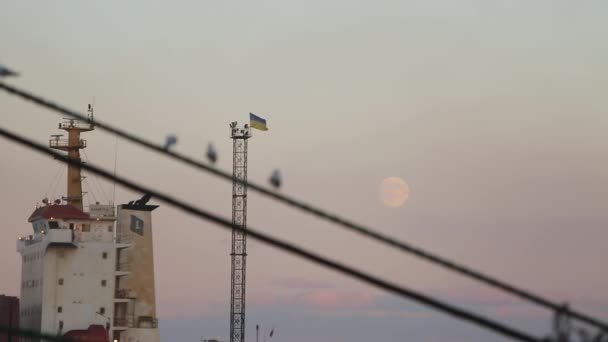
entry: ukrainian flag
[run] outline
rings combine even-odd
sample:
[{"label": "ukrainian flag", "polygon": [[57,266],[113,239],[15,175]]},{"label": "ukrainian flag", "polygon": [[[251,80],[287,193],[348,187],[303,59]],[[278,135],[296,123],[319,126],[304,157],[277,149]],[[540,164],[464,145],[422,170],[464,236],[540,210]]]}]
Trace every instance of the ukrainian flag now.
[{"label": "ukrainian flag", "polygon": [[267,131],[268,129],[266,125],[266,120],[252,113],[250,113],[250,126],[253,128],[264,131]]}]

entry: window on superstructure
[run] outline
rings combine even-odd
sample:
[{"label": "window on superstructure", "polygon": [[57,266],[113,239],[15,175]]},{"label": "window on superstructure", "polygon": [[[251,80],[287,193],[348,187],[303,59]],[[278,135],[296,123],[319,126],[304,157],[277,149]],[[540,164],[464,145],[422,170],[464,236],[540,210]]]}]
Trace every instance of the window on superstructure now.
[{"label": "window on superstructure", "polygon": [[72,223],[69,224],[69,229],[72,230],[74,229],[74,224]]},{"label": "window on superstructure", "polygon": [[107,281],[105,280],[101,280],[101,286],[104,287],[107,285]]},{"label": "window on superstructure", "polygon": [[62,306],[58,306],[57,308],[57,312],[60,313],[62,313]]},{"label": "window on superstructure", "polygon": [[61,285],[65,284],[64,283],[64,279],[63,278],[59,278],[58,280],[58,284]]},{"label": "window on superstructure", "polygon": [[102,315],[106,314],[105,313],[105,307],[101,307],[99,310],[99,314]]},{"label": "window on superstructure", "polygon": [[49,228],[51,229],[55,229],[59,228],[59,225],[57,221],[48,221]]},{"label": "window on superstructure", "polygon": [[107,259],[108,255],[108,253],[107,252],[103,252],[102,254],[102,258],[105,259]]}]

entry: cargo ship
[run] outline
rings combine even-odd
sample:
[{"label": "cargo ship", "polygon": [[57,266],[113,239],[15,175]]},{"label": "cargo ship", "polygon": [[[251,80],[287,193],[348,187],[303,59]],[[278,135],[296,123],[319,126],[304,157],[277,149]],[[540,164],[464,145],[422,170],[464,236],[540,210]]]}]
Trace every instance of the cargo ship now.
[{"label": "cargo ship", "polygon": [[[32,226],[32,233],[17,239],[17,250],[22,257],[19,321],[20,328],[92,342],[160,342],[155,296],[152,227],[152,213],[158,206],[149,204],[149,196],[117,206],[113,203],[95,203],[83,208],[83,198],[81,166],[70,164],[67,168],[67,194],[58,199],[42,199],[28,219]],[[65,152],[72,158],[80,160],[80,151],[88,146],[81,134],[95,130],[93,110],[89,104],[88,121],[67,119],[59,124],[59,128],[67,133],[67,139],[60,135],[53,135],[49,142],[49,147]],[[21,341],[39,341],[32,338],[22,338]]]}]

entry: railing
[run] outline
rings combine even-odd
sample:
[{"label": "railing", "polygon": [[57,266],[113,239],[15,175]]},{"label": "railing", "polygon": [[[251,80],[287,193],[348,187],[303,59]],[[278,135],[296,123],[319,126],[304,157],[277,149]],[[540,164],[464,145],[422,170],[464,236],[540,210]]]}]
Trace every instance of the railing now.
[{"label": "railing", "polygon": [[50,243],[73,243],[75,240],[75,234],[73,230],[69,229],[51,229],[44,234],[48,234]]},{"label": "railing", "polygon": [[131,299],[136,298],[136,294],[134,290],[130,289],[117,289],[115,293],[115,298],[124,299]]},{"label": "railing", "polygon": [[147,316],[139,316],[138,318],[137,327],[140,328],[157,328],[158,326],[158,319],[153,317]]},{"label": "railing", "polygon": [[38,237],[38,238],[33,235],[29,235],[25,237],[21,237],[17,240],[21,241],[27,246],[37,243],[41,241],[41,238]]},{"label": "railing", "polygon": [[114,326],[119,327],[134,327],[134,316],[130,315],[129,316],[123,317],[115,317],[114,320]]},{"label": "railing", "polygon": [[88,130],[92,130],[94,125],[90,122],[74,120],[69,120],[63,122],[59,124],[59,128],[62,129],[77,129]]},{"label": "railing", "polygon": [[153,317],[145,316],[139,316],[136,323],[135,317],[132,315],[124,317],[114,317],[114,326],[117,327],[141,328],[158,328],[158,319]]},{"label": "railing", "polygon": [[129,233],[124,233],[120,234],[117,234],[116,237],[116,243],[121,243],[125,244],[132,243],[133,241],[133,234]]},{"label": "railing", "polygon": [[50,139],[49,142],[49,147],[54,148],[76,148],[74,147],[82,148],[86,148],[86,140],[82,139],[80,139],[78,145],[71,145],[68,139]]},{"label": "railing", "polygon": [[118,263],[117,267],[117,271],[129,272],[131,269],[131,263],[127,262],[122,262],[124,263]]}]

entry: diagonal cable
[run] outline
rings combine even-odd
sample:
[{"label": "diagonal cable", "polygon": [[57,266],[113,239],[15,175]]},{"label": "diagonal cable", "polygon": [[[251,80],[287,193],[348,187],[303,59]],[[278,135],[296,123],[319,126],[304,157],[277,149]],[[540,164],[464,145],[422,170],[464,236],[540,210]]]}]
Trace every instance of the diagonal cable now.
[{"label": "diagonal cable", "polygon": [[[513,328],[480,315],[468,311],[406,288],[333,260],[312,252],[293,243],[279,239],[250,227],[245,231],[249,237],[267,244],[287,253],[292,254],[316,264],[373,286],[401,297],[409,299],[495,332],[504,336],[521,341],[532,342],[542,342],[542,340]],[[165,193],[157,191],[121,177],[115,176],[109,171],[91,164],[85,164],[78,160],[54,151],[38,143],[0,127],[0,135],[8,139],[71,165],[77,165],[106,179],[114,181],[134,191],[148,194],[157,199],[181,210],[212,222],[229,231],[242,228],[229,220],[210,212],[191,205],[183,201]]]},{"label": "diagonal cable", "polygon": [[60,178],[60,175],[64,169],[63,165],[59,164],[58,163],[59,167],[57,171],[57,172],[50,182],[48,190],[45,193],[44,198],[47,198],[48,200],[48,196],[52,189],[53,193],[55,190],[56,183],[58,183]]},{"label": "diagonal cable", "polygon": [[[227,180],[239,182],[259,193],[309,213],[367,237],[446,268],[507,292],[536,304],[557,312],[563,309],[563,304],[554,302],[525,290],[472,269],[466,266],[429,252],[376,231],[303,202],[265,188],[252,182],[235,179],[228,173],[200,162],[182,154],[169,150],[164,149],[161,145],[149,141],[106,123],[95,120],[93,124],[102,129],[144,147],[166,155],[174,159]],[[51,110],[81,120],[91,122],[87,116],[54,103],[43,98],[4,83],[0,81],[0,89]],[[608,332],[608,324],[589,315],[569,309],[568,314],[572,317],[593,325]]]}]

